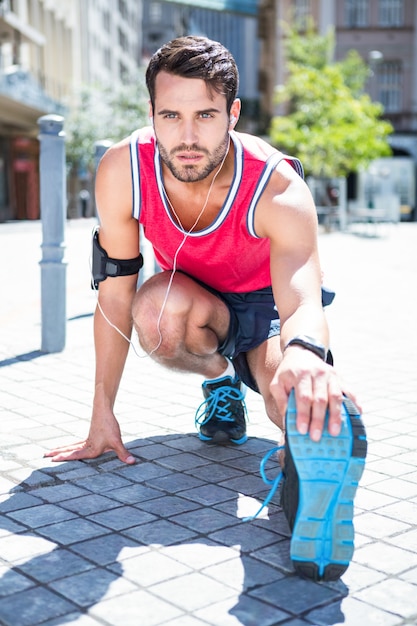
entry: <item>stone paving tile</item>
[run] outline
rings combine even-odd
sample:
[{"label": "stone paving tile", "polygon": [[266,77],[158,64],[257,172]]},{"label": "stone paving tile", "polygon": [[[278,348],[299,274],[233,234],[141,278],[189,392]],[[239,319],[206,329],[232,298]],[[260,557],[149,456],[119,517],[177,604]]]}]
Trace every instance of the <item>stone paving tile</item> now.
[{"label": "stone paving tile", "polygon": [[58,581],[51,582],[49,586],[62,596],[71,601],[80,608],[86,608],[94,604],[100,599],[104,600],[124,595],[136,591],[137,587],[130,581],[124,577],[120,577],[119,573],[112,573],[107,570],[96,568],[85,572],[79,573]]},{"label": "stone paving tile", "polygon": [[104,511],[109,511],[114,508],[118,508],[121,504],[107,497],[96,494],[89,494],[67,500],[60,503],[60,506],[82,516],[87,516]]},{"label": "stone paving tile", "polygon": [[[283,623],[287,624],[290,617],[288,613],[276,607],[273,607],[255,599],[242,595],[236,601],[235,598],[227,601],[215,603],[203,609],[196,610],[194,614],[214,626],[236,626],[240,624],[245,624],[245,626],[276,626]],[[306,621],[301,623],[305,625]]]},{"label": "stone paving tile", "polygon": [[162,547],[161,551],[168,556],[188,566],[194,570],[200,571],[206,567],[227,561],[231,559],[235,559],[237,554],[236,547],[222,546],[206,538],[201,538],[188,541],[181,545],[171,545]]},{"label": "stone paving tile", "polygon": [[7,515],[29,528],[33,529],[68,520],[76,517],[72,512],[66,511],[60,507],[48,504],[41,504],[43,505],[27,508],[22,511],[13,511]]},{"label": "stone paving tile", "polygon": [[[123,562],[123,577],[142,587],[147,587],[163,581],[179,577],[192,572],[192,569],[167,556],[157,551],[154,550],[127,558]],[[112,571],[120,571],[120,564],[109,566]]]},{"label": "stone paving tile", "polygon": [[236,557],[220,564],[210,566],[202,570],[203,573],[221,582],[238,590],[247,591],[252,588],[285,578],[283,573],[268,565],[260,563],[259,561],[249,556],[241,555],[236,555]]},{"label": "stone paving tile", "polygon": [[161,518],[169,518],[181,513],[187,512],[199,508],[199,504],[196,502],[192,502],[183,498],[184,497],[165,495],[167,496],[159,496],[151,500],[143,501],[135,505],[142,510],[153,513]]},{"label": "stone paving tile", "polygon": [[0,598],[9,596],[13,594],[17,594],[24,590],[35,586],[36,582],[28,578],[12,568],[4,566],[0,566],[1,585],[0,588]]},{"label": "stone paving tile", "polygon": [[145,590],[137,590],[120,598],[116,598],[98,603],[90,610],[90,614],[105,621],[110,626],[119,626],[121,618],[124,626],[137,626],[144,623],[148,626],[157,626],[160,624],[167,623],[169,619],[183,615],[183,613],[180,608],[165,600],[154,595]]},{"label": "stone paving tile", "polygon": [[363,624],[367,626],[395,626],[403,622],[399,616],[369,605],[354,598],[345,598],[339,603],[334,603],[327,606],[310,612],[306,615],[306,619],[311,621],[315,626],[327,626],[331,625],[350,626],[358,626]]},{"label": "stone paving tile", "polygon": [[383,609],[388,612],[393,613],[405,619],[417,619],[417,607],[415,593],[415,586],[407,582],[400,580],[391,580],[382,581],[368,589],[358,592],[357,598],[362,600],[372,605]]},{"label": "stone paving tile", "polygon": [[[337,584],[316,584],[296,577],[289,556],[290,533],[276,496],[258,520],[243,524],[241,518],[255,512],[267,491],[259,476],[259,461],[280,437],[274,426],[266,419],[261,399],[249,390],[247,396],[249,441],[242,447],[205,446],[194,431],[194,412],[202,400],[200,377],[165,371],[148,359],[138,359],[130,352],[116,407],[125,441],[137,460],[136,466],[124,466],[112,453],[94,461],[52,464],[42,456],[49,448],[82,439],[88,431],[94,379],[92,328],[93,295],[84,286],[89,284],[89,269],[82,264],[89,254],[91,226],[88,220],[70,226],[68,238],[68,279],[72,286],[68,306],[67,346],[63,353],[46,355],[39,352],[40,329],[36,307],[22,307],[20,318],[5,320],[0,317],[0,441],[0,624],[7,626],[132,626],[280,626],[407,626],[417,623],[417,450],[417,329],[415,322],[417,295],[409,288],[415,281],[417,224],[402,224],[382,237],[366,238],[336,232],[320,238],[322,262],[327,281],[338,293],[327,313],[332,331],[332,345],[340,372],[362,401],[370,446],[367,464],[355,502],[356,549],[351,566]],[[0,226],[0,261],[19,248],[39,252],[34,243],[40,224]],[[28,282],[16,275],[0,278],[5,293],[9,287],[4,281],[12,280],[13,293],[24,293],[26,302],[38,303],[35,280]],[[275,476],[277,468],[270,464],[267,475]]]},{"label": "stone paving tile", "polygon": [[165,520],[157,520],[157,521],[128,529],[123,533],[127,536],[137,541],[146,545],[156,544],[159,545],[168,545],[173,543],[186,541],[196,536],[197,533],[191,530]]},{"label": "stone paving tile", "polygon": [[0,554],[2,559],[8,564],[17,563],[38,557],[40,555],[47,554],[55,548],[56,544],[46,539],[27,532],[18,533],[0,538]]},{"label": "stone paving tile", "polygon": [[233,499],[236,497],[235,491],[218,485],[209,484],[183,491],[181,495],[183,497],[199,503],[206,506],[212,506],[225,501]]},{"label": "stone paving tile", "polygon": [[28,576],[42,583],[47,583],[71,576],[91,569],[95,566],[85,559],[78,556],[66,549],[58,548],[51,552],[40,556],[20,565],[19,569]]},{"label": "stone paving tile", "polygon": [[[128,550],[134,551],[135,554],[140,553],[147,550],[137,542],[121,534],[112,533],[104,536],[72,544],[69,549],[73,552],[91,562],[98,565],[103,566],[113,565],[122,559],[122,553]],[[118,564],[119,572],[121,566]]]},{"label": "stone paving tile", "polygon": [[5,598],[0,599],[0,622],[6,626],[37,626],[48,619],[63,615],[73,610],[75,606],[49,590],[39,586],[38,588],[21,591],[17,597],[13,594]]},{"label": "stone paving tile", "polygon": [[235,590],[227,585],[218,582],[198,572],[194,572],[151,586],[151,592],[178,606],[185,611],[190,612],[211,604],[213,598],[219,601],[236,595]]},{"label": "stone paving tile", "polygon": [[71,520],[57,523],[39,528],[37,532],[47,538],[66,546],[76,542],[109,533],[111,531],[100,525],[81,518],[76,518]]},{"label": "stone paving tile", "polygon": [[249,595],[256,597],[258,599],[289,612],[294,616],[307,612],[316,606],[332,602],[336,599],[343,597],[343,592],[337,591],[329,586],[317,584],[311,581],[303,580],[296,576],[294,576],[269,583],[249,592]]}]

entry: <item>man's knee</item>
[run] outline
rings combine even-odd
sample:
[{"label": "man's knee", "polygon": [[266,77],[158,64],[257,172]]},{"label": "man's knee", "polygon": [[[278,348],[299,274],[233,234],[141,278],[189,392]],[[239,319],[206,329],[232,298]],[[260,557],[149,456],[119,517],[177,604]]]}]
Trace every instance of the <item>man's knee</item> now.
[{"label": "man's knee", "polygon": [[184,285],[180,275],[176,275],[172,281],[172,273],[167,271],[156,274],[147,280],[137,291],[132,304],[132,316],[135,323],[138,322],[144,323],[148,320],[158,319],[162,312],[172,315],[183,315],[188,312],[191,306],[191,297],[186,285]]},{"label": "man's knee", "polygon": [[134,298],[132,306],[132,315],[134,327],[137,332],[140,343],[147,352],[152,351],[158,343],[161,348],[159,352],[163,352],[167,357],[171,356],[171,352],[175,351],[175,347],[181,340],[186,318],[191,305],[185,290],[184,291],[175,279],[171,284],[171,272],[162,272],[151,277],[138,290]]}]

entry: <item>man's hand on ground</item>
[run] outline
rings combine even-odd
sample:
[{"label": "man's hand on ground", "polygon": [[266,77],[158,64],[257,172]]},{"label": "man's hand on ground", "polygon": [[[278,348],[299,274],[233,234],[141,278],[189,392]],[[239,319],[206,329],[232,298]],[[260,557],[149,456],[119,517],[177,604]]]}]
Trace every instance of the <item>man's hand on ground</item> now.
[{"label": "man's hand on ground", "polygon": [[55,449],[45,453],[44,457],[49,457],[54,462],[90,459],[96,458],[107,452],[114,452],[121,461],[128,464],[135,464],[135,459],[123,444],[121,436],[119,424],[113,414],[99,418],[93,417],[90,428],[89,434],[86,440],[73,444]]}]

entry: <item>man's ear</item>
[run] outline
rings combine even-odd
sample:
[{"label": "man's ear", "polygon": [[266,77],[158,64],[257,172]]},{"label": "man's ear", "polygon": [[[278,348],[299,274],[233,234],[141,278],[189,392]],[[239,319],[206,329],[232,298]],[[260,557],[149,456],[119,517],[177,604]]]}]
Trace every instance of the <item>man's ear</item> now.
[{"label": "man's ear", "polygon": [[233,101],[230,111],[229,122],[230,129],[233,129],[236,125],[238,121],[240,114],[241,106],[241,102],[238,98]]}]

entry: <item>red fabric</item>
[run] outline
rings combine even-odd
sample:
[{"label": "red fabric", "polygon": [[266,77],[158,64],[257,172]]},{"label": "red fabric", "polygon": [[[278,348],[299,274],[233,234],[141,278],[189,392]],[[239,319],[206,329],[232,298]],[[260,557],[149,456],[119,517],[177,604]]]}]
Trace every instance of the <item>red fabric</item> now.
[{"label": "red fabric", "polygon": [[[235,174],[236,190],[231,192],[225,202],[223,222],[211,225],[207,229],[190,234],[180,249],[177,259],[177,268],[221,292],[247,292],[263,288],[271,284],[270,269],[270,247],[269,240],[256,237],[256,233],[250,233],[248,229],[248,210],[266,163],[268,155],[277,153],[269,145],[252,136],[233,132],[232,136],[235,146],[235,153],[239,154],[239,144],[243,147],[243,151],[236,161]],[[140,167],[140,208],[138,218],[143,227],[146,238],[152,243],[156,259],[163,271],[172,269],[175,255],[184,238],[185,233],[171,220],[167,203],[162,201],[163,191],[160,182],[162,176],[158,159],[155,160],[155,139],[152,129],[139,130],[137,144]]]}]

